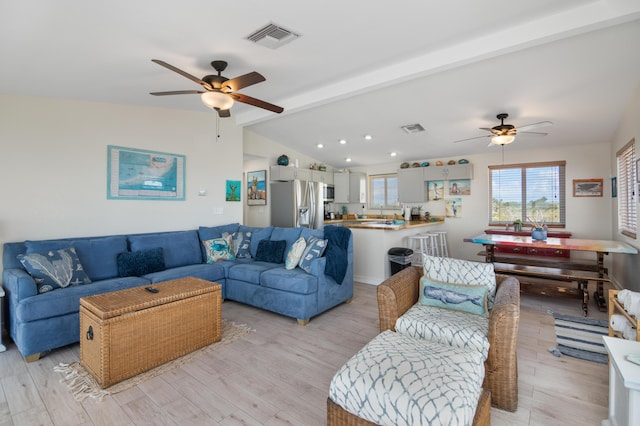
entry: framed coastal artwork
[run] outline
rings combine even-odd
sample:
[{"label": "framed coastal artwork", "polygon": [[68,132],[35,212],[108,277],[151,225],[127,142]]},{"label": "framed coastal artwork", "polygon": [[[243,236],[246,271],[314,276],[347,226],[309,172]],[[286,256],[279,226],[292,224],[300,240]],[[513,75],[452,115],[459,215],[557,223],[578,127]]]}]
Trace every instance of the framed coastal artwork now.
[{"label": "framed coastal artwork", "polygon": [[573,179],[573,197],[603,197],[603,179]]},{"label": "framed coastal artwork", "polygon": [[183,201],[185,197],[185,155],[108,145],[107,181],[107,199],[164,200]]},{"label": "framed coastal artwork", "polygon": [[225,197],[225,201],[237,202],[241,201],[241,181],[237,180],[226,180]]},{"label": "framed coastal artwork", "polygon": [[266,170],[261,170],[259,171],[247,172],[247,205],[267,205],[266,180]]},{"label": "framed coastal artwork", "polygon": [[432,201],[442,200],[444,196],[444,181],[429,181],[426,183],[427,187],[427,200]]},{"label": "framed coastal artwork", "polygon": [[445,199],[445,216],[452,218],[458,218],[462,216],[462,199],[457,197],[453,197]]},{"label": "framed coastal artwork", "polygon": [[448,182],[449,186],[449,195],[471,195],[471,179],[459,179],[457,180],[451,180]]}]

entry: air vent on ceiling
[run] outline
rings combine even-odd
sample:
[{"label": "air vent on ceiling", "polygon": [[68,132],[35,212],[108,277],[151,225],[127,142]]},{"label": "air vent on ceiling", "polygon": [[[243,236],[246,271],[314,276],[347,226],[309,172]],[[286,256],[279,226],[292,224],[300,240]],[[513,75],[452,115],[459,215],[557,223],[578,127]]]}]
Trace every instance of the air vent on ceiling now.
[{"label": "air vent on ceiling", "polygon": [[275,49],[294,40],[300,36],[300,35],[273,23],[269,23],[269,24],[246,37],[246,39],[260,45],[273,49]]},{"label": "air vent on ceiling", "polygon": [[411,134],[425,131],[424,127],[421,124],[417,123],[413,124],[401,126],[402,130],[403,130],[407,133]]}]

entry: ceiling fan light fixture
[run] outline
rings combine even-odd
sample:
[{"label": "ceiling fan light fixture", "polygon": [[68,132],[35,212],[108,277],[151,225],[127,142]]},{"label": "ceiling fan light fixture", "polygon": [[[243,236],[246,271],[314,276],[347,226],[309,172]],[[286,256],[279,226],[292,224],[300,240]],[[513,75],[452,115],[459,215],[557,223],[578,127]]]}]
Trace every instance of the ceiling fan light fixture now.
[{"label": "ceiling fan light fixture", "polygon": [[213,109],[224,110],[228,110],[233,106],[234,102],[233,98],[223,93],[214,91],[210,91],[201,94],[201,99],[204,105],[208,107]]},{"label": "ceiling fan light fixture", "polygon": [[501,136],[496,136],[492,137],[491,142],[496,145],[505,145],[510,143],[514,141],[515,137],[511,135],[499,135]]}]

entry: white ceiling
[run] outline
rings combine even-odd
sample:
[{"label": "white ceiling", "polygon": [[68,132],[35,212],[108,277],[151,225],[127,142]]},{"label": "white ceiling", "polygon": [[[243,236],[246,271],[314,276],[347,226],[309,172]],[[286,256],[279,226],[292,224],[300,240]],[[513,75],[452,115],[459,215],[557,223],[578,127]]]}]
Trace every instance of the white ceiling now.
[{"label": "white ceiling", "polygon": [[[237,1],[185,0],[179,3],[162,0],[91,2],[84,0],[43,0],[19,1],[0,0],[0,93],[51,97],[201,111],[205,108],[196,95],[153,97],[149,91],[198,90],[199,85],[150,61],[158,58],[198,77],[215,73],[208,63],[217,58],[230,62],[223,75],[231,78],[256,70],[265,76],[267,81],[239,91],[286,108],[280,115],[237,103],[231,110],[237,123],[336,168],[406,161],[455,158],[488,150],[488,138],[456,143],[452,141],[487,134],[477,128],[497,125],[496,113],[510,113],[507,122],[519,126],[546,120],[554,122],[545,138],[518,136],[508,149],[608,142],[632,96],[640,87],[640,2],[636,0],[538,0],[429,2],[414,0],[392,2],[264,0]],[[303,35],[298,39],[275,50],[248,42],[245,37],[270,21]],[[420,122],[427,130],[418,134],[405,134],[399,126]],[[373,134],[373,141],[364,141],[363,134]],[[399,152],[395,160],[388,156],[391,151]],[[342,138],[348,139],[345,146],[337,142]]]}]

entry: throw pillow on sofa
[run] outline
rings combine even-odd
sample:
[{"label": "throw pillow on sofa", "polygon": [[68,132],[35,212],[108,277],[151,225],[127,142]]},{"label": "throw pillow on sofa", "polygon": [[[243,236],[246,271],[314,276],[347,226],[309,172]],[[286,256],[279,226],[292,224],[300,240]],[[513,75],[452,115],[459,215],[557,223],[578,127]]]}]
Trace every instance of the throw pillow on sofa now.
[{"label": "throw pillow on sofa", "polygon": [[120,277],[136,276],[140,276],[155,272],[161,271],[165,269],[164,255],[161,247],[145,250],[119,253],[117,257],[118,272]]},{"label": "throw pillow on sofa", "polygon": [[299,265],[305,272],[310,273],[311,271],[311,264],[315,259],[319,258],[323,255],[326,248],[328,240],[314,237],[312,236],[307,240],[305,250],[300,260]]},{"label": "throw pillow on sofa", "polygon": [[286,246],[286,240],[263,240],[259,242],[257,252],[255,258],[256,261],[261,261],[271,263],[283,263],[283,258]]},{"label": "throw pillow on sofa", "polygon": [[252,231],[235,231],[237,232],[229,233],[225,232],[222,234],[222,238],[230,237],[231,245],[230,249],[235,258],[243,258],[250,259],[251,257],[250,247],[252,234]]},{"label": "throw pillow on sofa", "polygon": [[431,279],[424,276],[420,280],[420,294],[419,303],[423,305],[456,310],[479,315],[486,316],[488,311],[487,306],[487,301],[488,287],[484,285],[461,284],[447,283]]},{"label": "throw pillow on sofa", "polygon": [[285,269],[290,270],[296,268],[303,254],[306,247],[306,242],[304,238],[300,236],[294,243],[287,252],[285,259]]},{"label": "throw pillow on sofa", "polygon": [[218,261],[229,260],[234,260],[235,256],[232,250],[231,235],[227,235],[226,237],[222,238],[216,238],[209,240],[202,241],[206,252],[206,263],[213,263]]},{"label": "throw pillow on sofa", "polygon": [[27,271],[34,279],[38,289],[38,293],[42,293],[70,286],[92,283],[90,279],[84,271],[83,267],[78,258],[75,248],[70,247],[57,250],[51,250],[40,253],[21,254],[17,257]]}]

